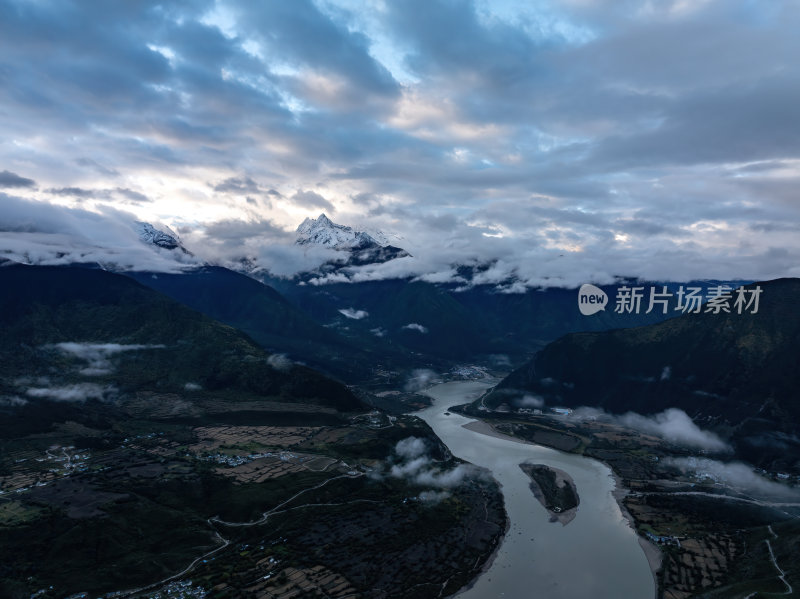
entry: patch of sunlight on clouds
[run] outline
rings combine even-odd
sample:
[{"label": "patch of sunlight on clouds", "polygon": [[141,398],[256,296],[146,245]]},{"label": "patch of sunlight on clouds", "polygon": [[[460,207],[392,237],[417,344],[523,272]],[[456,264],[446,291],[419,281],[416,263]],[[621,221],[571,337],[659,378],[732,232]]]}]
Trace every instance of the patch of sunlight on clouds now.
[{"label": "patch of sunlight on clouds", "polygon": [[211,9],[200,18],[200,23],[209,26],[217,27],[223,34],[227,38],[232,39],[237,36],[236,24],[237,25],[235,14],[230,9],[220,3],[215,3],[214,7]]}]

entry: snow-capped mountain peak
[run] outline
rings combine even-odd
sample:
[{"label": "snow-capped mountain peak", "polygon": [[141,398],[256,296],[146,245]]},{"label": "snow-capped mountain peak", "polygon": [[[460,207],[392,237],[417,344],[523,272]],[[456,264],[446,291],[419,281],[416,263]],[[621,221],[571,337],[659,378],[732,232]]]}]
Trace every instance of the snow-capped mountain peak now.
[{"label": "snow-capped mountain peak", "polygon": [[[401,248],[379,241],[367,232],[355,230],[351,227],[334,223],[323,213],[316,219],[306,218],[297,229],[297,235],[296,244],[306,246],[312,245],[326,247],[342,252],[347,258],[343,261],[339,260],[323,265],[323,269],[360,266],[382,263],[398,258],[407,257],[411,255]],[[384,241],[386,236],[380,236]]]},{"label": "snow-capped mountain peak", "polygon": [[351,250],[372,247],[381,247],[380,243],[367,233],[355,230],[351,227],[334,223],[323,213],[317,219],[307,218],[297,227],[297,238],[296,243],[303,245],[314,244],[336,249]]},{"label": "snow-capped mountain peak", "polygon": [[134,224],[140,240],[145,243],[154,245],[158,247],[170,250],[179,249],[188,254],[189,253],[183,246],[177,234],[167,227],[163,226],[159,229],[149,223],[138,221]]}]

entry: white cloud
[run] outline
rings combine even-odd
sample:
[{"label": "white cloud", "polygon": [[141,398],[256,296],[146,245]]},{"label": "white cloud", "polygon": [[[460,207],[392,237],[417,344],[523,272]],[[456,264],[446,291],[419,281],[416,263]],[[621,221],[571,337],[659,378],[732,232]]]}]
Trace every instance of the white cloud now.
[{"label": "white cloud", "polygon": [[408,437],[398,442],[395,447],[395,453],[402,458],[407,459],[413,459],[419,457],[427,452],[427,445],[424,439],[416,437]]},{"label": "white cloud", "polygon": [[171,251],[141,242],[135,229],[136,217],[129,213],[102,206],[93,211],[54,205],[50,203],[19,198],[0,193],[3,210],[0,215],[0,257],[27,264],[42,265],[66,265],[76,263],[93,263],[117,270],[147,270],[163,272],[178,272],[197,265],[198,260],[177,251]]},{"label": "white cloud", "polygon": [[671,408],[651,416],[645,416],[632,412],[621,415],[612,415],[596,408],[582,407],[573,411],[570,418],[581,420],[599,420],[611,422],[649,434],[660,437],[672,443],[689,447],[695,447],[712,451],[723,452],[730,451],[730,446],[714,433],[700,428],[693,421],[684,411],[677,408]]},{"label": "white cloud", "polygon": [[423,334],[429,333],[427,327],[417,323],[411,323],[406,325],[401,328],[403,329],[416,331]]},{"label": "white cloud", "polygon": [[[469,464],[460,464],[450,469],[443,469],[429,456],[427,443],[422,439],[415,437],[409,437],[398,442],[395,448],[395,454],[399,461],[391,466],[389,475],[396,478],[405,478],[418,485],[444,489],[452,488],[460,485],[467,479],[481,478],[485,476],[484,472]],[[443,498],[443,496],[430,495],[430,499]]]},{"label": "white cloud", "polygon": [[677,444],[702,448],[715,451],[726,451],[730,449],[728,445],[714,433],[699,428],[685,412],[676,408],[671,408],[647,418],[635,413],[629,413],[619,417],[619,421],[624,425],[648,433],[658,435],[666,440]]},{"label": "white cloud", "polygon": [[425,490],[420,493],[418,497],[420,501],[425,503],[436,504],[450,497],[452,495],[446,491],[437,491]]},{"label": "white cloud", "polygon": [[341,314],[350,319],[359,320],[368,317],[368,312],[361,310],[356,310],[352,308],[338,310]]},{"label": "white cloud", "polygon": [[105,343],[62,342],[51,346],[64,353],[89,362],[86,367],[80,370],[81,374],[88,376],[100,376],[112,373],[114,369],[110,358],[114,355],[125,352],[156,349],[163,349],[165,345],[151,344],[129,344]]},{"label": "white cloud", "polygon": [[425,485],[440,488],[451,488],[461,485],[467,478],[475,478],[479,476],[479,472],[475,467],[470,465],[461,464],[452,469],[443,471],[435,469],[424,470],[419,472],[413,479],[416,484]]},{"label": "white cloud", "polygon": [[416,476],[430,465],[430,460],[426,455],[421,457],[417,457],[406,462],[393,465],[390,470],[390,475],[397,478],[412,478]]},{"label": "white cloud", "polygon": [[526,394],[522,397],[518,399],[513,402],[516,407],[527,408],[541,408],[545,405],[544,399],[540,396],[532,394]]},{"label": "white cloud", "polygon": [[274,369],[283,372],[289,371],[294,366],[294,362],[285,354],[279,353],[271,354],[267,359],[267,363]]},{"label": "white cloud", "polygon": [[705,458],[689,457],[691,458],[668,458],[663,461],[665,465],[673,466],[685,472],[689,472],[703,479],[707,479],[722,483],[744,492],[772,498],[782,498],[796,501],[800,500],[800,489],[786,486],[763,477],[754,471],[753,467],[740,462],[722,462]]},{"label": "white cloud", "polygon": [[415,369],[410,374],[404,386],[404,390],[411,392],[419,391],[426,388],[438,379],[438,374],[429,369]]},{"label": "white cloud", "polygon": [[92,383],[81,383],[54,387],[33,387],[28,389],[26,393],[29,397],[47,399],[66,402],[83,402],[90,399],[107,400],[111,396],[116,393],[116,389],[112,386],[102,386]]}]

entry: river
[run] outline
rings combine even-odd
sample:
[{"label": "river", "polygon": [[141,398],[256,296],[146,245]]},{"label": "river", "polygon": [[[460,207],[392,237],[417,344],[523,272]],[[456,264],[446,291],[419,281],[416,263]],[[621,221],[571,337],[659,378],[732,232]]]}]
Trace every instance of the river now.
[{"label": "river", "polygon": [[[501,485],[510,526],[491,565],[475,582],[473,586],[457,595],[458,599],[652,599],[655,595],[655,584],[648,562],[635,534],[626,521],[611,493],[615,484],[609,467],[596,460],[535,445],[489,436],[462,427],[474,420],[454,413],[445,416],[448,407],[472,401],[491,386],[485,382],[444,382],[425,391],[434,401],[433,406],[415,413],[427,422],[455,456],[488,469]],[[529,487],[530,478],[518,467],[523,460],[563,469],[574,479],[580,499],[577,517],[567,526],[551,522],[545,509],[535,498]]]}]

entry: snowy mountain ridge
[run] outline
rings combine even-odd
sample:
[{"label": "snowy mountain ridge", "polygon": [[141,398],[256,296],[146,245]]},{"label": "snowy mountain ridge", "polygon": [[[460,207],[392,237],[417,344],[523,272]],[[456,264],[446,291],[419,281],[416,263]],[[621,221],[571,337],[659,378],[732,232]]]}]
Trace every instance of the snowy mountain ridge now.
[{"label": "snowy mountain ridge", "polygon": [[183,246],[177,234],[168,227],[164,226],[160,229],[147,222],[135,221],[135,228],[141,241],[147,244],[151,244],[164,249],[171,250],[178,249],[187,254],[191,254]]},{"label": "snowy mountain ridge", "polygon": [[352,227],[333,223],[323,212],[317,219],[307,218],[298,226],[296,243],[300,245],[314,244],[337,249],[351,250],[356,249],[362,249],[383,245],[366,232],[354,230]]},{"label": "snowy mountain ridge", "polygon": [[376,234],[385,244],[366,232],[357,230],[352,227],[334,223],[323,213],[317,219],[307,218],[297,228],[296,244],[303,246],[314,245],[330,248],[348,254],[347,260],[343,263],[339,262],[335,265],[328,265],[328,268],[338,268],[342,266],[360,266],[385,262],[398,258],[410,256],[409,252],[389,244],[386,236],[381,233]]}]

